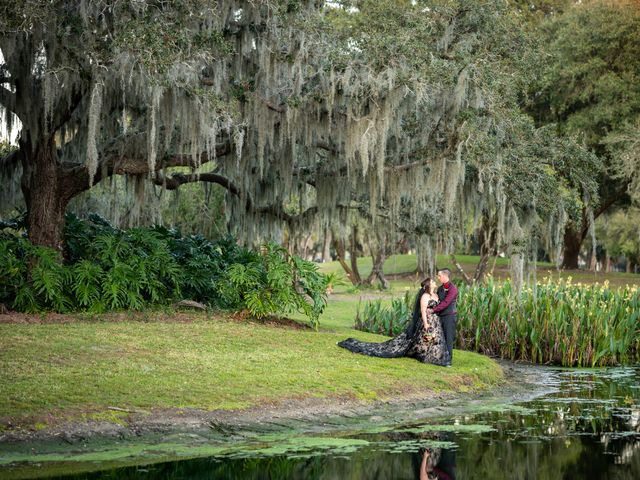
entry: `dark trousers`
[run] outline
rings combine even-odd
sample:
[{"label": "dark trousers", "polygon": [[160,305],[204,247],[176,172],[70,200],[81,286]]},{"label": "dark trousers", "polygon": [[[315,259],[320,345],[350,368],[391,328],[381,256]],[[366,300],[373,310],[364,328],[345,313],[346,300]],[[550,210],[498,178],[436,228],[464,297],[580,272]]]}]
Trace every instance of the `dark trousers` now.
[{"label": "dark trousers", "polygon": [[455,342],[456,328],[457,314],[441,316],[440,319],[447,348],[451,359],[453,355],[453,346]]}]

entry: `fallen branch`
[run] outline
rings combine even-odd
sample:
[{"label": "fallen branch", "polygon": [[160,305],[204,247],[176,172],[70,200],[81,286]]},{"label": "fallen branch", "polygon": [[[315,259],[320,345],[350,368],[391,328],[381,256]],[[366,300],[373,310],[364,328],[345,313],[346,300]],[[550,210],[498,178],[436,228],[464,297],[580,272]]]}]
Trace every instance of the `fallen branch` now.
[{"label": "fallen branch", "polygon": [[207,306],[199,302],[191,300],[182,300],[173,304],[174,309],[175,308],[191,308],[205,311],[206,309],[207,311]]}]

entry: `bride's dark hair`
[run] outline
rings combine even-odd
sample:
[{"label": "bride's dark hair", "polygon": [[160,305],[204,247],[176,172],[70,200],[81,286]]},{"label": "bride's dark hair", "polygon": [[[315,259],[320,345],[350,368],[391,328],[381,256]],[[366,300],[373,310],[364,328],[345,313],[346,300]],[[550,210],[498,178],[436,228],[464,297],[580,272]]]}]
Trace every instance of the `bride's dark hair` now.
[{"label": "bride's dark hair", "polygon": [[421,299],[424,293],[432,294],[431,289],[431,279],[432,278],[428,277],[421,282],[421,287],[416,296],[414,306],[411,323],[405,332],[409,338],[413,337],[422,324],[421,315],[421,311],[420,307]]},{"label": "bride's dark hair", "polygon": [[427,293],[431,294],[434,292],[431,292],[431,284],[432,280],[431,277],[428,277],[421,282],[421,286],[424,292]]}]

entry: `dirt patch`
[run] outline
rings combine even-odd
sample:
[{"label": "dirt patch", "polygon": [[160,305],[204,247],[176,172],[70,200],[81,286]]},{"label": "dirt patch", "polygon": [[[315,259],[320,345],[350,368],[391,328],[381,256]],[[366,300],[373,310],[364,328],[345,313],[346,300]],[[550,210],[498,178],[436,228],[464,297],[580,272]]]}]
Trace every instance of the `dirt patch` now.
[{"label": "dirt patch", "polygon": [[70,314],[51,313],[31,314],[9,311],[0,314],[0,324],[58,324],[81,323],[114,323],[135,321],[140,322],[169,323],[191,323],[204,320],[224,320],[245,323],[253,323],[273,327],[289,328],[299,330],[311,330],[312,328],[308,325],[289,318],[269,317],[262,319],[254,319],[245,311],[231,313],[218,311],[214,314],[202,312],[164,311],[137,311],[115,312],[95,314],[82,313]]},{"label": "dirt patch", "polygon": [[220,316],[242,323],[250,323],[273,327],[283,327],[298,330],[314,330],[311,326],[289,318],[283,317],[270,316],[260,319],[253,318],[247,310],[243,310],[227,314],[223,314]]}]

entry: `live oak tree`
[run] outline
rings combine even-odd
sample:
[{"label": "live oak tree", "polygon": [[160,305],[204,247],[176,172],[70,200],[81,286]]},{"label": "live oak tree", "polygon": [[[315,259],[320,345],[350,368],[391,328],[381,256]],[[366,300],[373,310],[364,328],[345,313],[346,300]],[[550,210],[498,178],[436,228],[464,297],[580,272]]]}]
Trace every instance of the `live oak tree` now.
[{"label": "live oak tree", "polygon": [[0,101],[10,121],[14,114],[22,124],[18,150],[3,160],[3,169],[15,178],[21,174],[21,187],[27,209],[29,236],[32,242],[61,249],[64,212],[70,199],[113,174],[143,175],[169,165],[193,165],[201,163],[201,155],[212,156],[231,147],[217,144],[217,129],[232,128],[227,104],[219,105],[215,92],[201,92],[201,71],[213,59],[226,55],[230,48],[220,33],[227,13],[222,5],[216,11],[206,2],[172,2],[171,7],[162,2],[80,2],[64,1],[46,2],[3,2],[0,14],[0,47],[2,54]]},{"label": "live oak tree", "polygon": [[[21,176],[31,242],[61,249],[64,212],[69,200],[115,174],[133,176],[140,191],[148,184],[171,190],[189,183],[211,182],[226,188],[230,225],[244,242],[279,239],[314,227],[333,228],[337,241],[348,239],[355,216],[366,221],[367,229],[396,232],[416,239],[421,264],[432,263],[435,238],[452,246],[470,216],[476,224],[488,217],[496,232],[492,240],[514,255],[514,271],[521,277],[523,257],[531,248],[528,238],[542,216],[560,215],[562,204],[572,201],[573,185],[556,179],[556,165],[586,157],[579,144],[566,141],[561,148],[552,134],[537,131],[517,107],[530,79],[532,57],[515,9],[497,0],[480,5],[470,0],[315,2],[181,0],[177,2],[143,1],[25,1],[2,5],[0,25],[2,55],[0,104],[23,123],[18,149],[3,159],[4,184]],[[175,172],[174,167],[188,167],[188,171]]]}]

